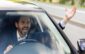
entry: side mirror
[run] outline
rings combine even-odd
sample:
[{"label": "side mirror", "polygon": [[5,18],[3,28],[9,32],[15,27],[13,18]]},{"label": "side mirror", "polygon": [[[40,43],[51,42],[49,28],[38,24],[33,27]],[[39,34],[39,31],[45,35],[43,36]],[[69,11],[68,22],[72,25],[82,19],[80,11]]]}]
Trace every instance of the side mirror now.
[{"label": "side mirror", "polygon": [[77,41],[77,43],[79,51],[80,54],[85,54],[85,39],[81,39]]}]

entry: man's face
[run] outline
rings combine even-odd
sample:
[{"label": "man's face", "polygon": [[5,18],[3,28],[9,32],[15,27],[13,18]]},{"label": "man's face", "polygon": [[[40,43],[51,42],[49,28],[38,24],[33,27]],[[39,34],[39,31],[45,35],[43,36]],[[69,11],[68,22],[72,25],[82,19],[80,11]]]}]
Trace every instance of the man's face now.
[{"label": "man's face", "polygon": [[19,21],[15,23],[17,29],[20,34],[21,35],[25,35],[29,30],[31,26],[31,23],[29,18],[24,16],[25,17],[20,17]]}]

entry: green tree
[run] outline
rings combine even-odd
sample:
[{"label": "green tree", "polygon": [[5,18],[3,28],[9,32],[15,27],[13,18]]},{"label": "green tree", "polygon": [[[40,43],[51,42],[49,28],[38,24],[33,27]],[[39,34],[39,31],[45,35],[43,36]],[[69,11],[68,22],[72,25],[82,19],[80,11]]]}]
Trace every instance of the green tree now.
[{"label": "green tree", "polygon": [[74,5],[75,3],[75,1],[73,0],[71,0],[71,5]]},{"label": "green tree", "polygon": [[83,6],[85,2],[85,0],[80,0],[80,5]]},{"label": "green tree", "polygon": [[67,0],[60,0],[61,5],[62,4],[65,4]]}]

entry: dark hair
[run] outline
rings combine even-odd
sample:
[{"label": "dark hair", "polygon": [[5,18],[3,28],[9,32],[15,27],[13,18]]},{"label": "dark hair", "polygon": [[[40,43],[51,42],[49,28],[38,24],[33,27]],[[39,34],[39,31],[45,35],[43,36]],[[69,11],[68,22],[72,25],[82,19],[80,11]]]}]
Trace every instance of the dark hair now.
[{"label": "dark hair", "polygon": [[22,15],[22,16],[15,16],[15,22],[19,22],[20,18],[21,17],[29,17],[30,21],[33,17],[34,16],[26,16]]},{"label": "dark hair", "polygon": [[12,19],[16,22],[19,22],[21,16],[16,16],[12,17],[15,19]]}]

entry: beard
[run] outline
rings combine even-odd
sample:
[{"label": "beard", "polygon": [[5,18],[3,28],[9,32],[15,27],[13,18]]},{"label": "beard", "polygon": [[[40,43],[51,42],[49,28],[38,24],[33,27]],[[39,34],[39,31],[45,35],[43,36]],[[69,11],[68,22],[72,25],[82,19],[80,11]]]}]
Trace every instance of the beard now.
[{"label": "beard", "polygon": [[25,34],[26,36],[29,30],[28,28],[23,28],[22,30],[18,30],[20,34],[21,37],[25,36]]}]

